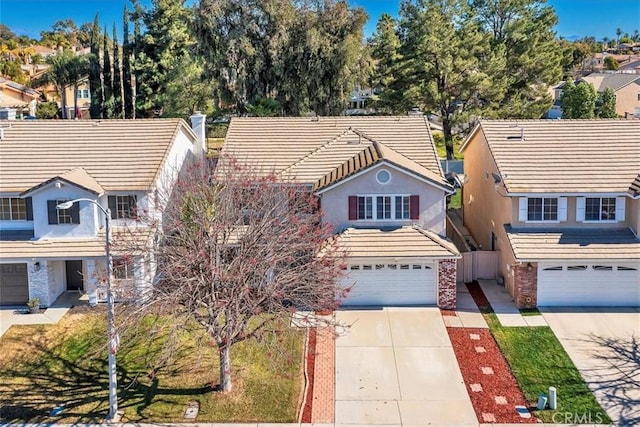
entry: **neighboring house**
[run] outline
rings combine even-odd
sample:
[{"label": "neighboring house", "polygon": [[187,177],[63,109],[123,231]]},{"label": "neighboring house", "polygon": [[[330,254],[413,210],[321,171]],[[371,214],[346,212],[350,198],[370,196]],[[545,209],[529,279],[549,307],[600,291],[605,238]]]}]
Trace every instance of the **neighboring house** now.
[{"label": "neighboring house", "polygon": [[[88,77],[85,77],[78,82],[77,89],[74,94],[74,86],[72,85],[65,88],[67,114],[66,117],[71,118],[76,118],[90,119],[90,110],[91,98]],[[58,106],[61,106],[60,101]],[[76,111],[76,105],[78,111]]]},{"label": "neighboring house", "polygon": [[456,303],[456,259],[461,257],[458,251],[445,236],[446,198],[454,190],[445,179],[438,160],[426,117],[340,117],[285,118],[232,118],[223,150],[238,159],[274,172],[286,180],[305,185],[319,197],[323,213],[323,221],[333,225],[340,245],[348,251],[348,274],[340,284],[345,287],[355,284],[343,304],[360,306],[436,304],[444,308],[454,308]]},{"label": "neighboring house", "polygon": [[[631,73],[592,73],[577,80],[576,84],[585,83],[591,83],[600,95],[607,89],[611,89],[614,93],[616,97],[616,111],[619,117],[636,118],[640,118],[640,75]],[[550,88],[550,93],[554,102],[550,110],[546,113],[544,118],[562,118],[561,99],[565,82],[562,82]]]},{"label": "neighboring house", "polygon": [[202,152],[203,120],[200,120],[195,134],[182,119],[167,120],[61,121],[49,120],[0,122],[0,305],[24,304],[31,298],[38,297],[43,306],[49,306],[64,291],[77,289],[89,294],[91,300],[95,301],[105,272],[105,220],[103,212],[91,202],[82,201],[65,210],[55,209],[61,202],[78,198],[88,198],[111,210],[112,240],[114,244],[115,287],[122,280],[134,284],[138,294],[146,290],[154,275],[153,251],[134,256],[118,252],[119,239],[135,238],[142,247],[152,248],[154,232],[143,218],[161,218],[166,198],[159,196],[169,192],[183,162],[195,153]]},{"label": "neighboring house", "polygon": [[465,225],[479,244],[486,250],[496,250],[501,252],[500,271],[504,278],[506,287],[519,308],[542,306],[640,306],[640,129],[640,120],[567,120],[499,121],[481,120],[460,148],[465,153],[465,174],[468,178],[462,193]]},{"label": "neighboring house", "polygon": [[621,73],[610,74],[606,73],[593,73],[580,79],[579,82],[585,82],[593,84],[597,92],[601,93],[608,89],[612,89],[616,96],[616,111],[619,117],[635,117],[640,118],[640,75]]},{"label": "neighboring house", "polygon": [[16,110],[20,117],[28,115],[34,116],[38,99],[40,97],[40,93],[19,83],[0,77],[0,108],[8,108]]}]

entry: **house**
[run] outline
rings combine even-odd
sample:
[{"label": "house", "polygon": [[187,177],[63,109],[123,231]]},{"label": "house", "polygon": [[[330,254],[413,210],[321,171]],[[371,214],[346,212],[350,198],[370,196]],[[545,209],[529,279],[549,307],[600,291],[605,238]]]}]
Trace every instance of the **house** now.
[{"label": "house", "polygon": [[83,77],[78,83],[74,91],[74,85],[67,86],[65,88],[66,110],[67,108],[66,117],[71,118],[86,119],[90,118],[90,114],[91,98],[88,77]]},{"label": "house", "polygon": [[0,108],[16,109],[20,116],[31,115],[34,117],[38,98],[40,97],[40,93],[19,83],[0,77]]},{"label": "house", "polygon": [[640,306],[640,129],[640,120],[542,120],[502,121],[480,120],[460,149],[465,153],[465,174],[468,179],[462,190],[464,223],[474,238],[484,249],[500,251],[499,269],[508,291],[520,308],[542,306]]},{"label": "house", "polygon": [[285,180],[304,185],[320,198],[323,222],[333,225],[340,246],[348,251],[348,273],[341,283],[345,288],[354,285],[343,304],[360,306],[436,304],[444,308],[454,308],[456,291],[456,259],[460,258],[459,252],[445,236],[446,196],[454,191],[445,179],[438,160],[427,120],[424,116],[382,117],[342,117],[261,118],[232,118],[223,150],[239,160],[280,175]]},{"label": "house", "polygon": [[640,75],[624,73],[617,73],[613,74],[603,73],[594,73],[583,77],[578,81],[592,84],[598,93],[603,93],[606,89],[610,89],[616,94],[616,111],[619,117],[636,117],[640,118]]},{"label": "house", "polygon": [[181,119],[166,120],[38,121],[0,121],[0,305],[23,305],[31,298],[39,298],[42,306],[48,306],[66,290],[81,290],[95,300],[100,298],[100,281],[104,279],[105,265],[105,214],[91,201],[76,202],[68,209],[56,208],[63,202],[80,198],[97,202],[105,209],[110,208],[116,285],[120,283],[134,284],[139,295],[154,277],[153,250],[134,256],[118,252],[119,239],[132,238],[143,248],[152,248],[154,231],[142,217],[161,218],[165,199],[161,195],[169,192],[183,163],[196,153],[203,152],[203,116],[197,115],[193,121],[198,127],[195,132]]}]

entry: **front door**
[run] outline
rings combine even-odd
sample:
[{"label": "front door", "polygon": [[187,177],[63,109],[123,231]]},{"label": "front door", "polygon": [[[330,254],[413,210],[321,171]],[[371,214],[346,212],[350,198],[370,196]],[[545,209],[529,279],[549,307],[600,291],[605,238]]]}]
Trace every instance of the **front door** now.
[{"label": "front door", "polygon": [[66,270],[67,286],[67,290],[83,290],[82,260],[73,260],[71,261],[66,261]]}]

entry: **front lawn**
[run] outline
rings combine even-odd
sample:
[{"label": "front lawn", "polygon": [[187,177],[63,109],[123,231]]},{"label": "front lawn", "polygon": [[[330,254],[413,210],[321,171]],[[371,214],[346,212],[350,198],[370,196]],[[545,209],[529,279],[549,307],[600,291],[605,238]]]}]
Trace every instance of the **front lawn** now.
[{"label": "front lawn", "polygon": [[[189,345],[164,366],[157,364],[163,355],[161,343],[149,341],[145,332],[122,348],[118,355],[118,385],[119,409],[126,411],[122,421],[139,422],[181,422],[188,402],[199,401],[200,411],[196,422],[295,422],[303,381],[302,377],[303,331],[286,329],[279,345],[286,350],[282,352],[251,341],[241,343],[232,348],[234,390],[226,395],[211,390],[218,381],[218,359],[215,347],[197,345],[195,337],[185,332],[181,339]],[[104,312],[86,309],[73,309],[57,325],[13,326],[0,340],[0,422],[59,423],[94,423],[102,421],[108,409]],[[50,417],[49,413],[55,405],[66,405],[60,417]]]},{"label": "front lawn", "polygon": [[[579,415],[590,414],[590,419],[597,419],[604,423],[609,423],[611,419],[603,411],[559,341],[549,327],[502,327],[493,311],[484,315],[493,335],[510,366],[525,396],[526,400],[535,405],[541,392],[547,394],[550,386],[557,387],[558,406],[556,411],[549,410],[536,411],[536,416],[546,423],[563,421],[567,413]],[[560,414],[553,418],[556,412]]]}]

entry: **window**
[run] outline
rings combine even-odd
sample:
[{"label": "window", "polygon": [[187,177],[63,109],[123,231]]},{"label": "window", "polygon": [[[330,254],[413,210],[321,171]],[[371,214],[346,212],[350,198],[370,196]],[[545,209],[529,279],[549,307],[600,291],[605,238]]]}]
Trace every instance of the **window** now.
[{"label": "window", "polygon": [[79,206],[79,202],[74,203],[69,209],[57,209],[58,205],[67,201],[63,199],[62,200],[58,199],[58,200],[47,200],[48,222],[50,224],[80,224]]},{"label": "window", "polygon": [[383,169],[379,171],[378,171],[376,175],[376,179],[378,183],[383,184],[387,184],[391,179],[391,175],[388,170]]},{"label": "window", "polygon": [[108,196],[108,204],[111,211],[111,219],[122,219],[135,218],[137,217],[136,212],[137,197],[134,195],[117,195],[115,196]]},{"label": "window", "polygon": [[549,267],[542,269],[545,271],[562,271],[563,269],[563,267],[561,266],[557,266],[553,267]]},{"label": "window", "polygon": [[134,273],[134,269],[133,264],[131,261],[123,259],[113,259],[113,272],[115,279],[122,280],[133,279],[135,278]]},{"label": "window", "polygon": [[410,213],[409,209],[410,205],[410,196],[395,196],[395,219],[410,219]]},{"label": "window", "polygon": [[527,198],[528,205],[527,206],[527,221],[558,221],[558,198]]},{"label": "window", "polygon": [[618,266],[617,269],[619,271],[637,271],[637,269],[632,267],[620,266]]},{"label": "window", "polygon": [[400,220],[419,219],[419,196],[397,195],[367,195],[363,196],[349,196],[349,220]]},{"label": "window", "polygon": [[25,199],[17,198],[0,198],[0,220],[13,221],[23,220],[27,220],[27,204]]},{"label": "window", "polygon": [[612,221],[616,219],[616,198],[585,198],[585,221]]},{"label": "window", "polygon": [[592,266],[593,270],[600,271],[612,271],[613,269],[613,267],[611,266],[596,265]]},{"label": "window", "polygon": [[376,199],[376,219],[381,220],[387,219],[391,219],[391,196],[378,196]]},{"label": "window", "polygon": [[76,94],[76,98],[79,99],[86,99],[90,98],[89,89],[77,89]]},{"label": "window", "polygon": [[587,266],[583,265],[578,265],[574,266],[569,266],[567,267],[567,271],[582,271],[587,269]]}]

